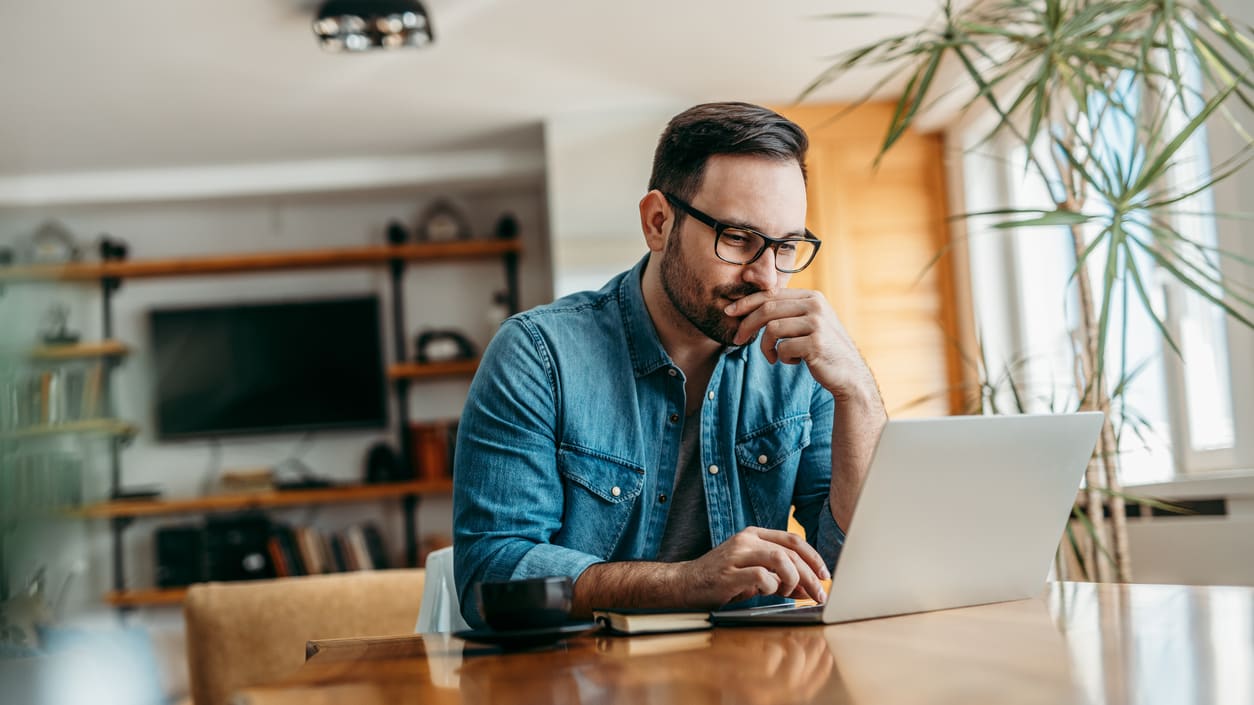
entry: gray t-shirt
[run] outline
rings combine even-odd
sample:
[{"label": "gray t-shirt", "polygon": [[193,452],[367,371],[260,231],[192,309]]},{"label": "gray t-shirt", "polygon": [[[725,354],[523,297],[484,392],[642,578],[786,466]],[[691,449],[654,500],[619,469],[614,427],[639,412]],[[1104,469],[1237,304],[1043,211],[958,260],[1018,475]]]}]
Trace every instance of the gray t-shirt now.
[{"label": "gray t-shirt", "polygon": [[657,560],[663,562],[675,562],[689,560],[699,557],[711,549],[711,542],[703,476],[700,464],[700,411],[686,417],[677,461],[675,485],[670,498],[671,505]]}]

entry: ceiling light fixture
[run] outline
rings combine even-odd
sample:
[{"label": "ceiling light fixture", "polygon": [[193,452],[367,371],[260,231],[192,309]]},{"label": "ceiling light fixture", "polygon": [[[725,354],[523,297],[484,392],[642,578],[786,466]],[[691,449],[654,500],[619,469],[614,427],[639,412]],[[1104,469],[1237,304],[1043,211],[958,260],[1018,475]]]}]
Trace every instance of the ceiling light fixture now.
[{"label": "ceiling light fixture", "polygon": [[321,7],[312,26],[320,44],[326,50],[336,52],[358,52],[381,48],[386,49],[426,46],[435,40],[428,12],[420,0],[328,0]]}]

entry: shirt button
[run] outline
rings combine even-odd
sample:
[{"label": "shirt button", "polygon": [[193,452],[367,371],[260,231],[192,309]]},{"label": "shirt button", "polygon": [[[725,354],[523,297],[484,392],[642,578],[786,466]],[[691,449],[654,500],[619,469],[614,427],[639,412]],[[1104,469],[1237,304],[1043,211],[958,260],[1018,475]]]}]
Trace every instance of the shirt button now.
[{"label": "shirt button", "polygon": [[708,393],[708,399],[713,400],[715,399],[715,393],[712,391]]},{"label": "shirt button", "polygon": [[620,496],[622,491],[620,487],[616,486],[611,489],[611,494],[616,497]]},{"label": "shirt button", "polygon": [[667,495],[663,494],[661,494],[658,499],[659,504],[660,503],[666,503],[667,499]]},{"label": "shirt button", "polygon": [[679,415],[675,413],[673,413],[669,416],[669,420],[671,423],[675,423],[679,421]]},{"label": "shirt button", "polygon": [[765,455],[759,455],[757,459],[758,463],[763,465],[767,463],[769,458]]},{"label": "shirt button", "polygon": [[673,367],[668,369],[668,374],[673,377],[677,376],[677,370]]},{"label": "shirt button", "polygon": [[719,471],[718,465],[710,465],[708,469],[709,474],[716,475]]}]

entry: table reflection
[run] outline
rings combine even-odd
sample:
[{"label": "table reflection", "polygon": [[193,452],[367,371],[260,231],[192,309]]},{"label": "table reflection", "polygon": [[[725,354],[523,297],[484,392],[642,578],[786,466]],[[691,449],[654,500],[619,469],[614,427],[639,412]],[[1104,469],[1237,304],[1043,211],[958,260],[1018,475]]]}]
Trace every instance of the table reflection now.
[{"label": "table reflection", "polygon": [[1089,702],[1097,704],[1133,702],[1143,705],[1188,705],[1192,703],[1222,705],[1247,705],[1254,702],[1254,593],[1245,588],[1206,587],[1205,600],[1174,585],[1100,585],[1088,583],[1069,583],[1056,586],[1049,593],[1050,608],[1064,637],[1075,676]]},{"label": "table reflection", "polygon": [[807,628],[763,638],[763,631],[752,629],[723,629],[694,633],[628,637],[599,637],[591,642],[595,655],[591,659],[577,649],[555,650],[511,655],[508,659],[464,658],[460,674],[461,693],[464,703],[666,703],[771,705],[810,701],[827,687],[833,668],[833,660],[821,628]]},{"label": "table reflection", "polygon": [[464,659],[460,674],[462,702],[634,703],[638,702],[755,705],[816,702],[877,703],[910,699],[924,691],[930,700],[950,702],[1011,702],[1052,705],[1086,701],[1072,676],[1066,645],[1044,601],[1029,601],[822,627],[717,629],[711,632],[624,638],[600,637],[594,640],[595,659],[575,650],[512,655],[509,659]]},{"label": "table reflection", "polygon": [[1189,704],[1246,705],[1254,702],[1254,590],[1240,588],[1127,585],[1060,584],[1052,586],[1038,599],[827,626],[722,628],[702,632],[630,637],[585,636],[539,651],[510,653],[436,634],[330,640],[316,644],[307,666],[280,683],[251,689],[237,702],[276,705],[320,705],[324,703],[666,703],[769,705],[775,703],[1019,703],[1024,705]]},{"label": "table reflection", "polygon": [[1072,677],[1065,643],[1044,602],[1036,599],[833,626],[825,628],[844,698],[837,702],[872,703],[917,701],[922,693],[928,702],[979,703],[991,702],[1054,705],[1085,702]]}]

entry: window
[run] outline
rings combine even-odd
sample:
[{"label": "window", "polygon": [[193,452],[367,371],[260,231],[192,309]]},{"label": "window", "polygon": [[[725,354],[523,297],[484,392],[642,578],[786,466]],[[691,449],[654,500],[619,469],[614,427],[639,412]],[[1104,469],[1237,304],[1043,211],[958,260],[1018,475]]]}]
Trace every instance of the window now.
[{"label": "window", "polygon": [[[1178,472],[1254,467],[1254,453],[1239,444],[1254,420],[1243,416],[1239,401],[1254,394],[1234,394],[1234,384],[1254,384],[1241,369],[1234,370],[1230,361],[1248,359],[1230,338],[1247,336],[1250,331],[1164,272],[1158,271],[1148,255],[1136,258],[1157,315],[1164,318],[1182,354],[1178,356],[1163,339],[1152,318],[1136,300],[1135,290],[1115,284],[1114,301],[1128,295],[1127,320],[1122,321],[1120,304],[1113,305],[1106,349],[1106,379],[1110,389],[1126,379],[1125,408],[1115,419],[1119,437],[1121,478],[1126,485],[1168,480]],[[991,229],[992,220],[976,218],[966,223],[974,312],[989,381],[998,384],[996,401],[1001,411],[1019,406],[1030,412],[1075,410],[1079,396],[1072,367],[1080,322],[1077,288],[1069,279],[1076,262],[1069,229],[1062,227],[1037,227],[1008,231]],[[949,144],[962,148],[961,173],[949,183],[964,184],[954,211],[977,212],[1003,208],[1053,208],[1046,185],[1036,173],[1025,169],[1025,149],[1013,139],[981,142],[991,126],[987,116],[969,120],[951,130]],[[1208,248],[1220,243],[1213,217],[1200,215],[1217,209],[1208,190],[1179,205],[1177,229]],[[1206,136],[1198,132],[1171,176],[1176,185],[1199,184],[1208,172]],[[1117,151],[1127,144],[1126,126],[1113,119],[1098,126],[1107,152],[1100,159],[1133,158]],[[1090,257],[1090,276],[1099,278],[1105,252],[1095,251]],[[1196,256],[1216,256],[1206,249]]]},{"label": "window", "polygon": [[[1231,360],[1236,358],[1230,354],[1226,313],[1177,281],[1168,281],[1166,286],[1171,305],[1172,330],[1181,348],[1181,355],[1168,360],[1182,411],[1175,433],[1182,467],[1188,470],[1216,469],[1237,466],[1238,462],[1232,388]],[[1175,226],[1184,234],[1205,247],[1214,248],[1219,245],[1215,219],[1201,214],[1216,212],[1214,195],[1208,190],[1191,197],[1179,205]],[[1206,146],[1205,131],[1201,132],[1185,146],[1183,155],[1170,175],[1175,189],[1186,190],[1192,185],[1203,183],[1210,172],[1210,161]],[[1194,252],[1194,259],[1206,259],[1209,266],[1223,268],[1215,251]],[[1177,111],[1170,115],[1169,129],[1179,130],[1185,119]],[[1196,65],[1191,63],[1193,83],[1199,82]],[[1190,111],[1197,111],[1199,98],[1194,94]],[[1209,290],[1212,295],[1222,294],[1212,286]]]}]

